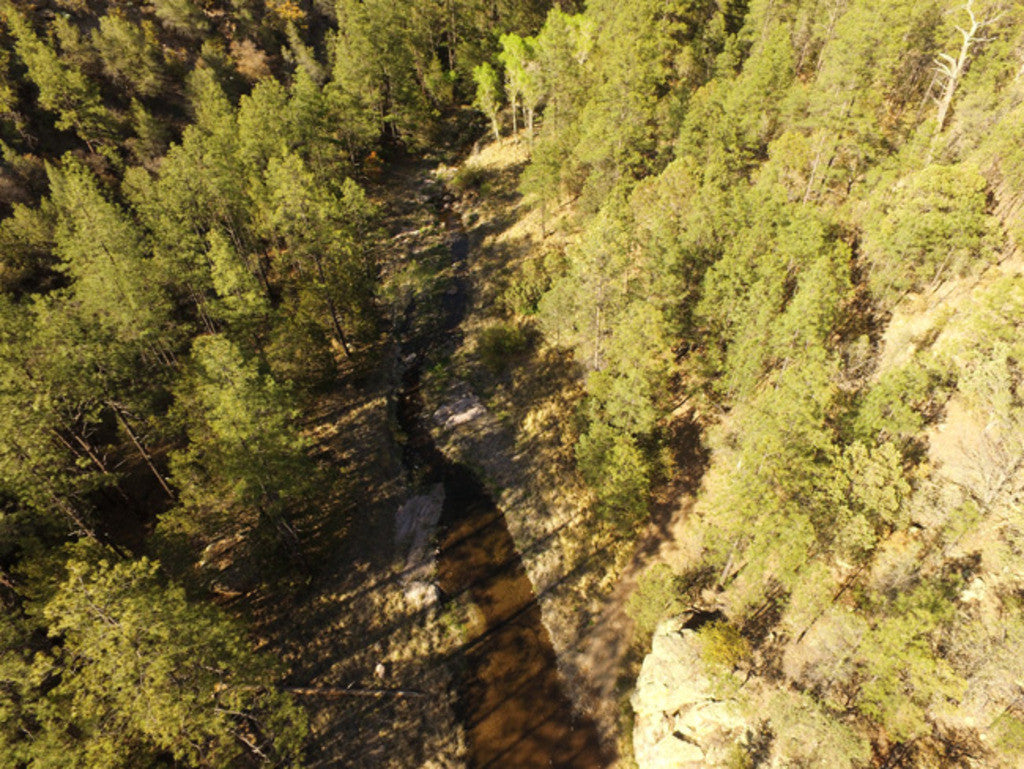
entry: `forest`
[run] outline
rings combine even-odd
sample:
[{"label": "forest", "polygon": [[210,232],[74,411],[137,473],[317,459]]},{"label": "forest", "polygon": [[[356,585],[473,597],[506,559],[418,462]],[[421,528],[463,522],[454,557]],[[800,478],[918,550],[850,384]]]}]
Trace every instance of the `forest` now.
[{"label": "forest", "polygon": [[[558,560],[556,584],[582,579],[572,600],[541,587],[520,525],[509,526],[547,623],[559,611],[593,634],[580,605],[628,606],[613,674],[613,735],[555,766],[653,768],[630,743],[629,693],[661,620],[693,615],[700,670],[742,723],[698,767],[1020,767],[1024,747],[1024,252],[1024,4],[1016,0],[194,0],[0,0],[0,767],[484,766],[476,717],[457,685],[474,653],[472,590],[448,591],[445,574],[427,579],[428,607],[396,608],[405,550],[444,552],[448,517],[418,545],[394,511],[437,481],[432,444],[402,410],[412,403],[437,419],[450,387],[467,389],[507,438],[461,460],[502,511],[515,491],[573,506],[573,525],[529,513],[584,564]],[[660,564],[644,548],[669,527],[675,556]],[[529,471],[529,484],[495,469],[506,452]],[[548,766],[510,748],[494,766]],[[484,163],[487,153],[512,153],[499,175]],[[550,627],[563,676],[561,633]]]}]

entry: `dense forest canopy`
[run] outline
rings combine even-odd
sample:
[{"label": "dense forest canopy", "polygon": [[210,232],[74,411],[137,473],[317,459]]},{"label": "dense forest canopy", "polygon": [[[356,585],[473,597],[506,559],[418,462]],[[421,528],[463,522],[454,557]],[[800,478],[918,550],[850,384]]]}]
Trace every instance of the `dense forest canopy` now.
[{"label": "dense forest canopy", "polygon": [[[587,393],[577,464],[609,517],[628,522],[645,515],[650,485],[679,471],[664,459],[672,411],[688,398],[706,415],[711,462],[691,525],[692,569],[677,580],[693,602],[721,611],[746,642],[729,665],[758,683],[737,695],[773,736],[772,761],[806,766],[911,765],[1018,765],[1022,724],[1013,659],[1021,613],[1015,563],[1019,558],[1019,368],[1014,339],[1019,335],[1020,160],[1024,7],[1014,2],[756,2],[592,3],[577,17],[553,10],[538,35],[515,45],[503,39],[508,103],[527,115],[543,110],[521,188],[543,208],[575,200],[577,238],[556,270],[519,278],[537,282],[536,316],[548,339],[571,348],[586,377]],[[736,753],[739,765],[756,766],[759,737],[753,733]]]},{"label": "dense forest canopy", "polygon": [[406,10],[382,2],[201,2],[170,0],[150,4],[68,1],[0,4],[0,151],[0,316],[0,590],[5,609],[0,670],[0,763],[6,766],[228,766],[243,761],[281,765],[299,762],[307,719],[279,689],[280,671],[268,655],[256,651],[243,626],[209,601],[218,573],[213,554],[224,549],[265,583],[311,568],[294,521],[319,509],[350,504],[335,498],[336,470],[312,459],[302,414],[352,360],[365,355],[383,329],[373,245],[379,217],[362,184],[379,172],[378,156],[399,146],[418,152],[452,129],[466,131],[473,68],[497,54],[499,33],[534,31],[547,9],[528,3],[476,2],[414,3]]},{"label": "dense forest canopy", "polygon": [[1017,244],[1024,224],[1024,5],[1014,0],[591,0],[585,4],[500,0],[154,0],[150,5],[103,0],[0,1],[0,603],[0,763],[15,767],[300,764],[308,718],[281,686],[281,667],[252,641],[240,613],[213,600],[224,549],[262,584],[313,569],[299,520],[360,499],[338,500],[340,469],[317,459],[305,424],[315,402],[343,376],[378,365],[379,340],[390,332],[381,274],[380,210],[369,190],[396,159],[513,134],[530,149],[520,192],[569,246],[510,270],[505,315],[561,349],[586,391],[573,425],[575,466],[607,524],[634,533],[647,516],[652,492],[685,470],[673,462],[671,424],[684,405],[698,415],[711,458],[687,532],[691,566],[665,583],[678,600],[722,614],[706,635],[709,670],[753,682],[728,690],[761,724],[736,745],[735,766],[759,766],[765,743],[775,766],[1017,766],[1024,747],[1021,466],[1024,287]]}]

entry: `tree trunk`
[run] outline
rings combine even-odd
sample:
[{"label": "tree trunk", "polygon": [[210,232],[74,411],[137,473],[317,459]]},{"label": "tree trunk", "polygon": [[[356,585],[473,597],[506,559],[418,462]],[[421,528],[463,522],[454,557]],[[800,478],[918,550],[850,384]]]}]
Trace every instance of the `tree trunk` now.
[{"label": "tree trunk", "polygon": [[[103,461],[93,449],[90,444],[86,441],[74,430],[66,426],[65,428],[88,458],[97,468],[103,475],[111,475],[112,473]],[[50,428],[51,433],[70,451],[76,456],[80,457],[83,456],[56,428]]]},{"label": "tree trunk", "polygon": [[130,438],[137,451],[142,458],[161,487],[169,498],[173,500],[175,496],[172,490],[156,467],[149,452],[145,448],[130,425],[122,409],[118,405],[112,404],[107,404],[112,408],[121,424]]},{"label": "tree trunk", "polygon": [[384,688],[340,688],[334,687],[330,688],[316,687],[287,687],[286,691],[293,694],[314,696],[341,697],[353,696],[360,697],[374,697],[388,695],[410,697],[426,697],[427,693],[417,690]]},{"label": "tree trunk", "polygon": [[973,47],[984,39],[979,37],[980,30],[997,22],[999,16],[979,21],[973,10],[973,0],[967,0],[962,9],[967,13],[970,20],[970,27],[966,29],[958,26],[957,31],[962,35],[962,43],[958,56],[954,58],[945,54],[939,54],[937,65],[940,72],[946,76],[946,83],[941,97],[938,101],[938,111],[935,135],[936,137],[944,130],[953,99],[960,80],[968,65]]},{"label": "tree trunk", "polygon": [[105,537],[101,537],[97,534],[96,530],[85,522],[70,503],[51,492],[50,497],[52,503],[77,526],[79,531],[88,538],[99,544],[108,548],[121,559],[128,559],[128,553],[118,545]]},{"label": "tree trunk", "polygon": [[324,292],[326,301],[332,320],[332,324],[339,341],[347,358],[351,358],[352,354],[350,346],[341,324],[337,308],[332,297],[330,296],[329,292],[325,287]]},{"label": "tree trunk", "polygon": [[323,293],[332,320],[332,324],[339,341],[347,358],[351,358],[352,355],[350,346],[341,324],[339,314],[335,303],[328,287],[323,266],[319,257],[314,257],[314,262],[320,282],[323,287]]}]

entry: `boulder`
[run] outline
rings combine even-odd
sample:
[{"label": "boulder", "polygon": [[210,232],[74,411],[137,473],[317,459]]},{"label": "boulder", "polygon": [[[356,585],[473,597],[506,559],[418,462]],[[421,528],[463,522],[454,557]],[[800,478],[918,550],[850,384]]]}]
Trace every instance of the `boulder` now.
[{"label": "boulder", "polygon": [[434,412],[433,417],[436,424],[446,431],[451,431],[456,428],[484,417],[487,413],[486,408],[475,394],[466,393],[444,404]]},{"label": "boulder", "polygon": [[685,617],[661,623],[653,638],[652,650],[644,660],[631,702],[635,715],[633,741],[635,758],[640,769],[693,769],[722,766],[729,749],[744,735],[747,725],[737,702],[721,698],[707,675],[701,657],[696,632],[684,628]]},{"label": "boulder", "polygon": [[441,596],[440,589],[436,584],[426,581],[417,580],[407,583],[404,587],[404,593],[407,601],[414,610],[422,610],[436,605],[439,601]]}]

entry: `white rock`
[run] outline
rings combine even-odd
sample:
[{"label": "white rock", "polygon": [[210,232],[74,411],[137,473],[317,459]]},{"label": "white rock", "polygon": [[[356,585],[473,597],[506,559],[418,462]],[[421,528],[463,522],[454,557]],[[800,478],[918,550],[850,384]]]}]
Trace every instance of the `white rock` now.
[{"label": "white rock", "polygon": [[395,532],[396,550],[405,553],[406,572],[406,581],[410,583],[430,576],[433,572],[435,558],[430,543],[441,515],[445,496],[443,484],[436,484],[429,494],[416,496],[409,499],[396,511]]},{"label": "white rock", "polygon": [[702,749],[693,743],[685,741],[673,735],[669,735],[655,744],[649,753],[646,760],[642,766],[646,769],[683,769],[687,767],[704,767],[705,755]]},{"label": "white rock", "polygon": [[440,599],[440,591],[436,584],[416,580],[408,583],[404,589],[404,595],[411,606],[416,610],[421,610],[437,604]]},{"label": "white rock", "polygon": [[434,413],[433,418],[435,422],[446,430],[451,430],[486,415],[487,411],[485,407],[475,395],[465,395],[438,408]]},{"label": "white rock", "polygon": [[694,631],[682,629],[682,620],[663,622],[654,635],[651,652],[644,660],[631,702],[635,713],[633,740],[635,756],[640,769],[693,769],[718,766],[723,746],[728,746],[740,738],[747,726],[736,702],[718,699],[705,673]]}]

